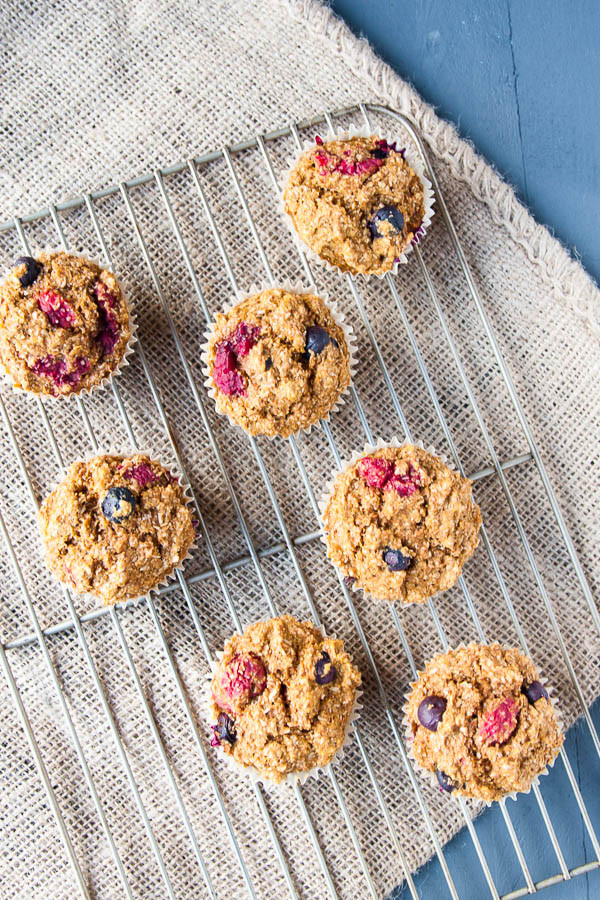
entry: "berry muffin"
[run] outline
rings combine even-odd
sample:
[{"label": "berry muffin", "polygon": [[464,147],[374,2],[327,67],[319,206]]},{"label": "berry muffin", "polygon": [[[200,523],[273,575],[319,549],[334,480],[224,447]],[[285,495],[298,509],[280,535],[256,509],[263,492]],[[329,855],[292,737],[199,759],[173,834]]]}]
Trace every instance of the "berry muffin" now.
[{"label": "berry muffin", "polygon": [[176,478],[159,463],[144,455],[137,454],[130,456],[100,455],[87,462],[76,462],[70,468],[65,478],[44,501],[39,511],[39,524],[46,551],[46,565],[60,581],[77,592],[91,595],[108,605],[144,595],[164,581],[184,559],[194,540],[193,520],[181,486]]},{"label": "berry muffin", "polygon": [[129,311],[115,276],[91,261],[62,252],[41,254],[37,257],[20,257],[0,285],[0,360],[16,387],[41,395],[64,396],[90,389],[104,381],[121,363],[132,336]]},{"label": "berry muffin", "polygon": [[252,768],[264,779],[279,783],[291,774],[301,774],[328,764],[343,745],[361,676],[344,650],[342,641],[324,636],[312,623],[297,621],[291,614],[250,625],[242,635],[236,635],[227,642],[211,683],[211,710],[214,721],[212,745],[219,747],[239,765]]},{"label": "berry muffin", "polygon": [[352,586],[362,589],[374,598],[407,603],[422,603],[438,592],[452,587],[460,575],[463,565],[477,548],[481,519],[480,510],[472,500],[471,483],[447,467],[441,460],[417,446],[408,443],[400,446],[381,447],[355,460],[338,475],[323,510],[323,519],[329,556]]},{"label": "berry muffin", "polygon": [[271,288],[247,298],[216,318],[205,355],[209,374],[209,380],[218,410],[253,435],[262,434],[285,437],[314,424],[328,415],[350,383],[350,352],[344,332],[323,300],[313,294],[292,292],[281,288]]},{"label": "berry muffin", "polygon": [[283,194],[284,207],[302,241],[323,260],[343,271],[380,275],[391,270],[416,237],[420,236],[425,215],[425,194],[423,182],[404,158],[404,151],[375,136],[331,140],[325,143],[317,137],[315,147],[304,152],[291,172]]},{"label": "berry muffin", "polygon": [[472,643],[434,657],[412,686],[406,708],[409,736],[414,756],[419,765],[434,774],[442,790],[488,801],[498,800],[513,792],[528,791],[533,781],[555,760],[564,740],[548,693],[530,659],[516,649],[504,649],[497,643],[490,645]]}]

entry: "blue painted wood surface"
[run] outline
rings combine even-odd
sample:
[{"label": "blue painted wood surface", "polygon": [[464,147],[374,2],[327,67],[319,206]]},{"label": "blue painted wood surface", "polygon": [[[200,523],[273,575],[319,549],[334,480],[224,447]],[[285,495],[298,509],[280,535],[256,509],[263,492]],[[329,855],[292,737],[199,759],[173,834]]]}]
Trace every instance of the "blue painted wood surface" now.
[{"label": "blue painted wood surface", "polygon": [[[540,223],[547,225],[563,243],[579,256],[591,275],[600,282],[600,89],[597,82],[600,65],[600,2],[594,0],[352,0],[333,0],[332,7],[356,33],[366,36],[379,54],[416,87],[423,97],[456,126],[509,181]],[[569,867],[595,858],[583,823],[575,830],[572,793],[564,767],[559,761],[542,784],[543,795]],[[507,804],[534,880],[557,874],[560,870],[534,799],[527,795]],[[476,830],[501,892],[509,892],[525,885],[499,809],[491,808],[477,820]],[[600,765],[585,723],[580,720],[568,734],[566,749],[596,830],[600,834]],[[464,829],[444,850],[461,898],[476,900],[490,896],[468,833]],[[541,895],[545,900],[600,900],[600,870],[545,889]],[[450,896],[439,862],[434,860],[415,876],[419,896],[436,900]],[[405,887],[394,893],[394,900],[407,900],[411,895]],[[600,728],[600,700],[593,707],[594,724]]]}]

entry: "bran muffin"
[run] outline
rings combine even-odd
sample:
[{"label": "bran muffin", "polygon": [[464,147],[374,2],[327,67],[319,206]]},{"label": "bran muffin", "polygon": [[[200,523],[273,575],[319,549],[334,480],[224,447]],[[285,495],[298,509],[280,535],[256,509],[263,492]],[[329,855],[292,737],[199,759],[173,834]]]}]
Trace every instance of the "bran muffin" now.
[{"label": "bran muffin", "polygon": [[404,157],[404,150],[374,135],[369,137],[351,137],[324,142],[317,137],[315,146],[302,154],[290,174],[283,195],[284,209],[289,216],[298,235],[310,249],[326,262],[347,272],[380,275],[391,270],[413,241],[420,236],[425,213],[425,193],[423,183]]},{"label": "bran muffin", "polygon": [[108,605],[145,595],[164,581],[184,559],[194,540],[193,520],[182,488],[177,479],[159,463],[142,454],[129,456],[103,455],[73,464],[64,479],[44,501],[39,511],[39,524],[45,546],[47,566],[62,583],[80,593],[90,594]]},{"label": "bran muffin", "polygon": [[235,635],[227,642],[211,682],[211,711],[214,722],[212,745],[218,746],[238,764],[256,770],[262,778],[279,783],[291,774],[300,774],[329,764],[343,744],[361,677],[344,650],[342,641],[325,636],[310,622],[298,621],[289,614],[250,625],[242,635]]},{"label": "bran muffin", "polygon": [[350,350],[343,330],[324,301],[314,294],[293,292],[282,288],[271,288],[246,298],[216,318],[205,355],[217,410],[250,433],[286,437],[317,422],[328,415],[350,383]]},{"label": "bran muffin", "polygon": [[420,766],[434,774],[441,790],[487,801],[498,800],[510,793],[529,790],[532,783],[555,759],[564,741],[551,700],[532,662],[517,649],[505,649],[496,643],[489,645],[472,643],[433,657],[412,687],[406,707],[406,715],[413,754]]},{"label": "bran muffin", "polygon": [[40,254],[37,258],[21,257],[0,284],[0,360],[16,387],[40,395],[63,396],[79,393],[97,386],[116,370],[123,358],[132,337],[132,321],[120,287],[112,273],[81,257],[62,252]]},{"label": "bran muffin", "polygon": [[384,446],[369,452],[348,465],[336,478],[323,512],[323,519],[329,557],[354,587],[362,589],[374,598],[405,603],[422,603],[438,592],[448,589],[456,583],[465,562],[474,552],[478,544],[481,519],[479,508],[472,500],[471,483],[430,453],[413,444],[406,443],[400,446]]}]

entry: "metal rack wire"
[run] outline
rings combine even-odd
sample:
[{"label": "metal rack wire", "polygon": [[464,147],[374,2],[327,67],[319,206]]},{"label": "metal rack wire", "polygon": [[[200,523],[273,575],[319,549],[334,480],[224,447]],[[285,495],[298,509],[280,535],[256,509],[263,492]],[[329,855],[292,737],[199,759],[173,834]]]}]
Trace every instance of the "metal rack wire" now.
[{"label": "metal rack wire", "polygon": [[[112,264],[109,246],[97,212],[97,202],[110,195],[120,198],[131,224],[194,403],[246,545],[246,552],[227,564],[221,563],[196,492],[190,491],[210,566],[190,577],[179,572],[176,584],[161,588],[159,600],[149,595],[144,601],[171,677],[173,693],[181,705],[248,896],[261,898],[260,886],[250,869],[200,729],[185,690],[156,603],[176,590],[183,596],[200,648],[209,663],[215,654],[192,595],[193,585],[215,578],[235,629],[241,630],[241,617],[227,579],[227,573],[246,566],[252,571],[271,615],[278,614],[278,605],[264,571],[265,559],[287,553],[301,592],[315,623],[322,624],[298,550],[320,538],[316,495],[296,438],[288,438],[290,453],[315,520],[315,530],[292,536],[258,441],[247,438],[282,538],[268,547],[258,549],[240,496],[206,409],[206,396],[191,365],[131,197],[135,189],[151,183],[156,187],[194,291],[196,301],[207,323],[211,320],[203,289],[168,189],[170,175],[188,175],[234,295],[242,293],[202,176],[204,165],[223,160],[268,281],[276,281],[261,234],[236,167],[235,156],[251,148],[259,152],[275,192],[279,190],[270,144],[290,135],[299,150],[301,129],[312,125],[335,131],[335,121],[358,113],[369,128],[373,114],[390,118],[415,144],[434,188],[439,211],[529,450],[501,461],[493,442],[429,270],[418,246],[414,250],[419,271],[492,463],[469,476],[474,479],[497,479],[558,645],[596,751],[600,757],[600,741],[505,472],[514,468],[535,465],[595,628],[600,632],[600,616],[465,256],[422,140],[408,119],[380,105],[362,105],[325,114],[119,184],[0,225],[0,232],[14,231],[26,253],[30,251],[25,224],[48,218],[63,249],[70,249],[61,216],[76,210],[86,211],[106,265]],[[85,634],[84,624],[106,617],[121,649],[167,780],[198,871],[198,896],[220,897],[186,804],[184,794],[139,675],[122,623],[124,613],[110,606],[80,615],[68,589],[63,590],[69,618],[43,628],[4,518],[0,512],[0,532],[33,628],[0,645],[0,662],[81,897],[93,896],[79,859],[12,670],[10,654],[33,644],[39,648],[69,735],[125,897],[136,896],[62,688],[49,647],[52,637],[74,631],[164,885],[164,896],[176,898],[166,861]],[[523,886],[502,895],[503,900],[510,900],[600,866],[600,844],[565,750],[560,756],[579,815],[593,847],[595,859],[569,868],[539,786],[532,789],[559,871],[535,883],[505,801],[500,804],[502,817],[523,876]],[[393,750],[404,767],[421,819],[446,878],[449,897],[460,898],[426,799],[404,745],[397,711],[391,702],[351,594],[340,576],[339,587],[365,657],[391,733]],[[361,721],[353,726],[355,740],[373,796],[373,806],[385,824],[396,860],[413,899],[419,896],[385,790],[375,772]],[[385,276],[384,286],[394,305],[456,468],[467,475],[415,333],[392,275]],[[380,896],[377,883],[364,850],[351,802],[333,769],[327,774],[348,839],[357,857],[362,880],[354,896]],[[412,438],[411,429],[371,323],[359,282],[347,275],[347,283],[404,436]],[[302,896],[261,786],[250,786],[287,894],[294,899]],[[143,341],[136,348],[155,412],[184,477],[187,471]],[[294,788],[297,811],[312,845],[325,890],[335,900],[339,890],[308,807],[303,787]],[[483,548],[523,650],[528,653],[528,643],[485,525],[481,530]],[[1,394],[0,416],[34,508],[38,502],[21,444]],[[465,801],[458,802],[491,898],[501,897]],[[118,380],[110,384],[115,406],[132,448],[139,447],[136,431]],[[60,470],[67,464],[43,400],[35,403]],[[414,654],[397,611],[390,607],[399,650],[405,654],[411,673],[416,674]],[[458,584],[478,637],[485,641],[487,636],[465,577]],[[77,399],[77,408],[92,451],[100,447],[84,399]],[[374,438],[356,386],[350,397],[367,442]],[[342,455],[329,422],[322,425],[333,465],[341,466]],[[443,648],[449,643],[434,601],[429,601],[429,615]],[[317,292],[318,285],[308,260],[300,253],[302,268],[308,284]]]}]

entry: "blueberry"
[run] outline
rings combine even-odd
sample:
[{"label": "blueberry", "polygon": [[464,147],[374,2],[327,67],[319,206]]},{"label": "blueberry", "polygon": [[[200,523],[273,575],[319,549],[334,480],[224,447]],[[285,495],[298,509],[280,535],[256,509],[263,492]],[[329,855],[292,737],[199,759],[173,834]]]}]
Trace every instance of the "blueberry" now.
[{"label": "blueberry", "polygon": [[265,362],[265,371],[266,371],[270,370],[273,364],[272,358],[268,357]]},{"label": "blueberry", "polygon": [[381,148],[376,148],[371,151],[371,157],[378,159],[385,159],[389,155],[388,151]]},{"label": "blueberry", "polygon": [[129,519],[135,510],[137,503],[136,496],[127,487],[113,487],[108,490],[101,504],[102,511],[105,517],[110,521],[116,524],[120,524]]},{"label": "blueberry", "polygon": [[413,561],[411,557],[403,555],[401,551],[387,547],[383,553],[383,559],[391,572],[403,571],[409,568]]},{"label": "blueberry", "polygon": [[522,692],[527,698],[530,704],[535,704],[539,699],[543,698],[548,699],[548,693],[542,684],[538,681],[534,681],[528,685],[523,685]]},{"label": "blueberry", "polygon": [[[394,234],[401,234],[404,228],[404,218],[400,210],[396,207],[392,205],[385,205],[376,211],[368,223],[368,227],[371,233],[372,239],[382,237],[390,234],[390,230]],[[383,223],[387,223],[388,227],[384,230],[380,231],[378,226]]]},{"label": "blueberry", "polygon": [[456,784],[454,782],[450,777],[440,770],[436,770],[436,777],[441,789],[446,792],[450,793],[456,788]]},{"label": "blueberry", "polygon": [[225,741],[231,744],[234,744],[237,738],[235,725],[233,720],[225,713],[221,712],[218,716],[217,723],[214,729],[215,736],[219,738],[221,741]]},{"label": "blueberry", "polygon": [[311,352],[318,355],[332,342],[331,336],[329,334],[322,326],[318,325],[308,326],[306,333],[305,347],[307,352]]},{"label": "blueberry", "polygon": [[15,267],[25,264],[26,268],[24,274],[20,276],[19,280],[23,287],[27,287],[33,284],[38,278],[42,268],[40,264],[32,257],[28,256],[24,256],[17,259],[15,263]]},{"label": "blueberry", "polygon": [[315,679],[318,685],[325,685],[331,683],[336,679],[337,673],[335,668],[331,662],[329,654],[324,650],[322,654],[315,664]]},{"label": "blueberry", "polygon": [[438,696],[427,696],[420,704],[418,708],[417,715],[420,723],[427,729],[431,731],[436,731],[443,717],[447,704],[446,699]]}]

